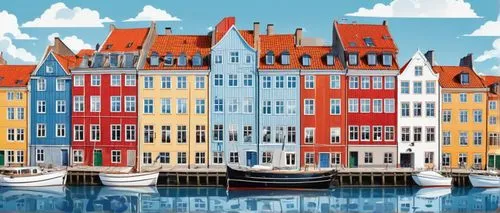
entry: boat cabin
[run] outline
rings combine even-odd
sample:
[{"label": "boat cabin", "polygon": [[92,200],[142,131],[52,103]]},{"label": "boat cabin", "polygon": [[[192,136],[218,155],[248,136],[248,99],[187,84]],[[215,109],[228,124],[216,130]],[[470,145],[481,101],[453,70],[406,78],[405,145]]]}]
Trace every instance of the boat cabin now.
[{"label": "boat cabin", "polygon": [[0,169],[0,174],[3,175],[13,175],[17,176],[30,175],[38,175],[42,173],[42,170],[38,167],[14,167],[10,168],[4,168]]}]

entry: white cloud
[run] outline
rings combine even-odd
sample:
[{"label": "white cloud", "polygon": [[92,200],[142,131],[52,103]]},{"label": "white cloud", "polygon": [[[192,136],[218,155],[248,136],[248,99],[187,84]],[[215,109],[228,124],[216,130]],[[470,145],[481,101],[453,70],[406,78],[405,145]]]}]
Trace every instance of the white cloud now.
[{"label": "white cloud", "polygon": [[146,5],[141,12],[139,12],[135,18],[130,18],[126,20],[123,21],[125,22],[129,22],[148,21],[181,21],[181,19],[177,17],[173,16],[164,10],[160,9],[158,9],[150,5]]},{"label": "white cloud", "polygon": [[346,14],[346,16],[376,17],[386,17],[409,18],[480,18],[471,7],[471,5],[463,0],[393,0],[390,4],[376,3],[373,8],[360,8],[355,12]]},{"label": "white cloud", "polygon": [[103,23],[110,22],[115,22],[108,17],[101,18],[101,17],[98,11],[87,8],[73,7],[75,8],[68,8],[64,3],[60,2],[54,4],[49,8],[43,12],[43,13],[40,17],[22,24],[22,27],[42,28],[47,27],[52,27],[56,28],[61,27],[104,27]]},{"label": "white cloud", "polygon": [[[82,49],[91,49],[91,45],[86,43],[81,39],[74,35],[70,36],[68,36],[60,39],[75,53],[77,53]],[[48,36],[48,39],[51,44],[53,44],[55,36],[56,37],[60,37],[59,33],[53,33]]]},{"label": "white cloud", "polygon": [[209,31],[213,31],[214,28],[211,26],[210,26],[206,29]]},{"label": "white cloud", "polygon": [[473,32],[470,34],[465,35],[467,36],[500,36],[500,14],[499,14],[496,21],[488,21],[481,26]]},{"label": "white cloud", "polygon": [[500,37],[493,42],[493,49],[484,51],[482,55],[481,55],[476,59],[474,60],[477,62],[483,62],[490,59],[494,59],[495,58],[500,59]]},{"label": "white cloud", "polygon": [[24,62],[29,62],[31,63],[36,61],[36,57],[30,52],[23,48],[19,48],[13,43],[13,39],[20,40],[36,40],[36,38],[32,37],[25,33],[21,32],[18,24],[16,15],[11,14],[6,11],[0,11],[0,22],[2,23],[0,29],[0,51],[5,52],[9,56],[17,61]]},{"label": "white cloud", "polygon": [[500,65],[494,65],[491,69],[491,70],[493,73],[497,73],[497,76],[500,71]]},{"label": "white cloud", "polygon": [[14,59],[18,61],[25,62],[29,62],[31,63],[36,62],[36,57],[31,53],[26,50],[26,49],[17,47],[13,44],[11,39],[7,37],[0,37],[0,51],[5,52]]}]

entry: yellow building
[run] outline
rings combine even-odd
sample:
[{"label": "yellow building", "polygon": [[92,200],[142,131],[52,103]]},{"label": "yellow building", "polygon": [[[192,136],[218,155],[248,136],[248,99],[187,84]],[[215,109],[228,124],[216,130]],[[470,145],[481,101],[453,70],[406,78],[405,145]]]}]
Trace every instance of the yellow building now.
[{"label": "yellow building", "polygon": [[[441,122],[442,166],[450,168],[470,168],[481,169],[485,168],[486,158],[486,115],[487,89],[478,75],[468,66],[435,66],[432,68],[440,74],[441,98]],[[472,63],[472,58],[469,54],[466,59],[470,57],[471,65]]]},{"label": "yellow building", "polygon": [[28,161],[27,151],[28,135],[29,135],[28,126],[29,99],[27,86],[31,73],[35,69],[35,65],[0,65],[0,166],[26,166]]},{"label": "yellow building", "polygon": [[500,169],[500,116],[500,108],[499,104],[500,100],[500,76],[484,76],[483,79],[485,85],[489,87],[487,110],[488,121],[487,132],[488,136],[487,141],[487,158],[488,156],[487,165],[488,168],[493,168]]},{"label": "yellow building", "polygon": [[209,36],[198,36],[172,35],[168,28],[165,35],[157,35],[147,56],[144,60],[142,68],[138,72],[139,77],[138,86],[139,140],[139,151],[142,158],[140,162],[142,167],[153,166],[160,164],[164,167],[199,168],[207,167],[209,161],[208,106],[208,57],[211,45]]}]

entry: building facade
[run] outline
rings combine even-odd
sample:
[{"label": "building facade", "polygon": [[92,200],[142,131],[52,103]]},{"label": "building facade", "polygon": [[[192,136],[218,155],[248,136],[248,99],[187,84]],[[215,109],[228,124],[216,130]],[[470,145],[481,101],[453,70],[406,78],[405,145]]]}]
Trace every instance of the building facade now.
[{"label": "building facade", "polygon": [[101,166],[135,166],[137,159],[137,139],[138,135],[137,112],[137,69],[140,58],[148,46],[155,28],[154,24],[148,28],[137,28],[119,29],[111,25],[110,33],[104,42],[91,57],[83,59],[78,68],[73,69],[73,100],[72,127],[73,131],[72,142],[72,165]]},{"label": "building facade", "polygon": [[151,166],[156,163],[168,167],[179,167],[194,168],[207,167],[209,156],[208,117],[209,113],[208,90],[209,58],[211,43],[211,38],[207,35],[172,35],[171,29],[167,28],[164,35],[156,35],[143,68],[139,70],[139,80],[138,84],[139,94],[139,126],[142,132],[139,136],[139,143],[142,157],[141,166]]},{"label": "building facade", "polygon": [[347,68],[346,94],[347,104],[346,131],[348,146],[349,167],[395,167],[397,163],[397,142],[396,138],[397,132],[397,90],[396,77],[400,71],[396,59],[398,50],[385,22],[381,25],[369,24],[342,24],[335,21],[334,28],[333,45],[337,50],[343,63]]},{"label": "building facade", "polygon": [[29,134],[28,133],[29,104],[28,81],[29,83],[30,76],[36,67],[35,65],[0,65],[0,150],[0,166],[15,166],[13,165],[27,166],[29,157],[27,151]]},{"label": "building facade", "polygon": [[[439,169],[440,129],[440,111],[439,106],[440,102],[439,85],[439,74],[435,73],[430,62],[426,58],[424,54],[418,50],[407,63],[402,68],[397,82],[398,86],[398,102],[399,106],[398,115],[398,164],[402,167],[417,169]],[[431,56],[432,51],[426,53]]]},{"label": "building facade", "polygon": [[487,112],[487,135],[488,133],[487,142],[487,169],[500,169],[500,121],[499,123],[500,115],[499,103],[500,97],[500,76],[484,76],[483,79],[484,84],[488,87],[489,91],[488,93]]}]

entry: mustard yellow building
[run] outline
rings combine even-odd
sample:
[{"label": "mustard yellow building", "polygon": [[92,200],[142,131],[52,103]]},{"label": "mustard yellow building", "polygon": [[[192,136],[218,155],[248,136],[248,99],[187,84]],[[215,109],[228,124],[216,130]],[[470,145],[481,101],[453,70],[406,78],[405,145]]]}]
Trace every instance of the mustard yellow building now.
[{"label": "mustard yellow building", "polygon": [[484,84],[489,88],[487,108],[487,114],[488,118],[487,131],[488,136],[487,141],[487,165],[488,169],[500,169],[500,123],[499,119],[500,113],[500,109],[499,105],[500,99],[500,76],[483,76]]},{"label": "mustard yellow building", "polygon": [[484,169],[486,161],[486,147],[487,143],[486,138],[486,126],[487,122],[486,117],[486,103],[488,99],[487,90],[479,76],[472,70],[472,56],[470,54],[461,60],[461,66],[434,66],[433,69],[440,74],[441,98],[441,125],[442,135],[441,141],[442,165],[446,168],[467,168]]},{"label": "mustard yellow building", "polygon": [[28,121],[29,101],[27,85],[32,71],[35,69],[35,65],[0,65],[0,166],[23,166],[27,165],[28,159],[27,152],[28,132]]},{"label": "mustard yellow building", "polygon": [[209,143],[208,130],[208,76],[209,72],[208,63],[208,57],[210,50],[210,36],[172,35],[168,28],[164,35],[156,35],[151,48],[143,63],[142,68],[138,72],[138,87],[139,141],[139,151],[142,158],[140,162],[142,167],[155,166],[160,164],[164,167],[199,168],[207,167],[209,160],[208,147]]}]

